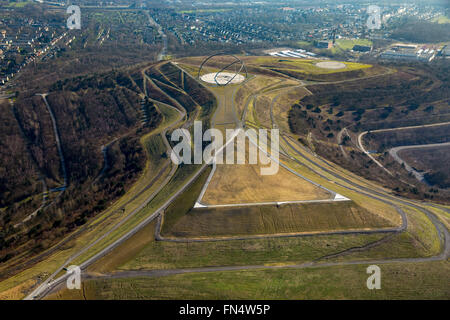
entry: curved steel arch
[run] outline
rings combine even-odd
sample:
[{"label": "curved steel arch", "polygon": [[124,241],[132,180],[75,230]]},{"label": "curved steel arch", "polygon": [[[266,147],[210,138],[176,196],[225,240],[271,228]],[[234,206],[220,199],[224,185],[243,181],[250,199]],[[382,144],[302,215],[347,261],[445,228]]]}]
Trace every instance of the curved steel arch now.
[{"label": "curved steel arch", "polygon": [[[236,56],[232,54],[222,53],[217,53],[207,57],[201,64],[198,71],[197,78],[200,79],[200,74],[202,70],[204,65],[211,59],[214,57],[219,56],[228,56],[232,57],[236,60],[235,61],[221,69],[220,71],[215,74],[214,80],[218,86],[225,86],[232,82],[236,76],[243,70],[245,71],[245,78],[248,78],[248,72],[244,62]],[[226,83],[225,84],[221,84],[217,81],[217,77],[220,73],[224,72],[224,70],[232,66],[237,63],[241,63],[241,67],[237,73]]]},{"label": "curved steel arch", "polygon": [[[235,60],[235,61],[221,69],[219,72],[217,72],[214,78],[214,81],[217,83],[215,84],[222,85],[218,83],[217,78],[219,75],[219,74],[223,72],[228,68],[232,66],[237,63],[241,62],[241,66],[239,70],[235,74],[227,83],[223,84],[223,86],[225,86],[231,83],[242,70],[243,69],[245,65],[243,64],[241,60]],[[246,77],[247,79],[247,74]]]}]

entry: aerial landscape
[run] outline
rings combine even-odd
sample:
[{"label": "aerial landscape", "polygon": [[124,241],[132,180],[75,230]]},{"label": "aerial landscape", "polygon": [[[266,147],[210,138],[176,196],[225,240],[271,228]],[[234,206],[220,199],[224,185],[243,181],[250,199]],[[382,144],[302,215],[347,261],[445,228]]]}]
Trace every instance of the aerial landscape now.
[{"label": "aerial landscape", "polygon": [[[0,1],[0,110],[2,138],[0,145],[0,300],[450,300],[450,6],[447,0],[401,1],[318,0],[254,1],[140,0]],[[222,314],[264,314],[270,311],[270,303],[255,311],[221,308]]]}]

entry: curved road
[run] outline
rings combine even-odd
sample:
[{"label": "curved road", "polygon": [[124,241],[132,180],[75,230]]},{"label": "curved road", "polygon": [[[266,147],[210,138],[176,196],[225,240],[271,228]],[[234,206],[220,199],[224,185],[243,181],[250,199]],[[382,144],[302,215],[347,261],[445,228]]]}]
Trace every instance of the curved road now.
[{"label": "curved road", "polygon": [[[390,230],[377,230],[365,231],[365,233],[402,232],[406,230],[407,226],[407,219],[406,215],[403,211],[396,203],[412,207],[420,211],[428,217],[436,229],[441,240],[442,248],[441,253],[433,257],[421,258],[380,259],[341,262],[337,263],[308,263],[296,265],[282,266],[233,266],[217,267],[163,270],[120,272],[113,275],[107,275],[104,277],[117,277],[156,276],[162,276],[174,274],[200,272],[210,272],[240,270],[282,268],[296,268],[319,267],[341,265],[364,264],[377,264],[401,262],[420,262],[444,260],[450,256],[450,234],[446,228],[432,212],[422,207],[424,204],[417,205],[412,201],[403,200],[385,193],[383,190],[372,189],[354,182],[326,168],[316,161],[309,159],[283,136],[283,140],[299,155],[304,159],[322,170],[335,177],[336,181],[336,185],[388,204],[396,208],[402,218],[402,225],[398,228],[394,228]],[[225,239],[218,238],[214,239],[171,239],[165,238],[160,240],[179,242],[193,241],[197,242],[204,241],[214,241],[237,240],[248,239],[248,237],[237,237]],[[305,166],[316,174],[325,179],[329,179],[306,164],[291,157],[291,160],[295,161]],[[300,235],[294,234],[285,236],[309,236],[318,234],[306,234]],[[358,231],[343,231],[347,234],[358,233]],[[337,180],[342,181],[353,187],[337,182]],[[269,237],[267,236],[254,236],[253,238]],[[157,224],[160,228],[161,221]],[[160,236],[157,230],[157,237]]]},{"label": "curved road", "polygon": [[448,143],[431,144],[419,145],[412,145],[395,147],[389,150],[389,154],[401,165],[404,165],[404,168],[415,176],[417,180],[428,184],[424,178],[424,174],[418,171],[413,168],[401,158],[398,154],[399,151],[411,149],[417,149],[428,148],[437,147],[450,146],[450,142],[446,142]]},{"label": "curved road", "polygon": [[[336,179],[344,182],[352,187],[343,184],[336,181],[335,183],[340,186],[389,204],[395,207],[402,215],[402,211],[396,204],[396,203],[415,208],[425,214],[430,220],[436,229],[441,240],[442,248],[441,253],[433,257],[423,258],[387,259],[381,259],[350,261],[330,263],[314,263],[316,262],[283,266],[271,266],[259,265],[215,267],[166,270],[136,271],[117,273],[113,275],[107,275],[104,277],[115,277],[162,276],[174,274],[198,272],[210,272],[240,270],[261,269],[296,268],[320,267],[340,265],[367,264],[378,264],[400,262],[419,262],[443,260],[449,258],[450,248],[450,235],[446,228],[432,212],[422,207],[426,204],[416,204],[415,202],[398,198],[372,188],[360,185],[326,168],[316,161],[312,160],[305,156],[296,148],[282,135],[283,140],[299,155],[304,159],[326,172],[332,175]],[[182,187],[151,215],[119,239],[83,263],[80,267],[84,269],[89,265],[104,255],[112,250],[158,216],[166,208],[201,174],[208,164],[204,164]],[[68,275],[66,274],[51,282],[52,277],[48,279],[29,296],[27,298],[31,299],[35,298],[40,298],[64,282]],[[402,216],[402,226],[394,231],[397,232],[406,230],[407,224],[406,214]],[[291,160],[296,161],[306,166],[306,164],[291,157]],[[308,168],[317,173],[317,171],[307,165]],[[321,173],[318,175],[324,177]]]},{"label": "curved road", "polygon": [[[404,130],[420,128],[424,128],[438,126],[449,125],[450,123],[450,122],[444,122],[442,123],[438,123],[425,125],[413,126],[401,127],[395,128],[383,129],[371,130],[370,133],[383,132],[395,131],[400,130]],[[363,153],[364,153],[373,161],[380,167],[393,177],[393,174],[371,155],[365,148],[362,141],[364,136],[370,132],[366,131],[361,133],[358,136],[358,146]]]},{"label": "curved road", "polygon": [[[111,234],[132,217],[146,206],[169,182],[175,173],[177,167],[173,166],[172,170],[161,185],[134,210],[125,218],[115,224],[113,228],[85,247],[71,256],[60,266],[45,280],[26,297],[25,300],[32,300],[40,297],[45,294],[55,285],[62,282],[67,278],[67,274],[61,276],[55,280],[53,280],[69,263],[87,251]],[[131,230],[122,237],[112,244],[108,246],[97,254],[86,261],[80,266],[83,269],[98,259],[112,250],[134,234],[149,222],[158,216],[160,212],[166,208],[181,192],[179,192],[168,200],[165,204],[137,226]],[[168,129],[178,126],[181,121],[182,123],[186,113],[171,106],[170,107],[175,109],[180,113],[180,117],[176,121],[163,131],[162,135],[165,145],[170,148],[170,145],[167,140],[166,133]]]}]

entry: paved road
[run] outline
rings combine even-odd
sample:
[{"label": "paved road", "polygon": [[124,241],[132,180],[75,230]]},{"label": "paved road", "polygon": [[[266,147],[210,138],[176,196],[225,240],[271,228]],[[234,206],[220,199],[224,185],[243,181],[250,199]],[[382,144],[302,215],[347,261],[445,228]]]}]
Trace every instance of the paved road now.
[{"label": "paved road", "polygon": [[[316,166],[325,172],[332,175],[336,180],[335,184],[347,189],[386,203],[391,205],[399,209],[396,203],[415,208],[425,214],[430,219],[442,240],[443,247],[443,251],[448,258],[450,251],[450,235],[448,230],[436,216],[436,215],[423,206],[427,206],[438,207],[435,205],[430,205],[416,201],[399,198],[386,193],[385,191],[374,187],[367,187],[353,181],[351,181],[341,175],[326,168],[318,162],[320,158],[316,156],[317,161],[309,159],[309,157],[304,156],[302,152],[297,149],[284,137],[282,138],[293,148],[295,152],[308,162]],[[323,178],[329,179],[315,170],[304,163],[301,163]],[[407,223],[405,216],[402,216],[403,226]],[[350,187],[339,182],[340,180],[353,187]]]},{"label": "paved road", "polygon": [[[419,210],[427,216],[433,224],[442,242],[442,249],[441,253],[435,256],[426,258],[377,259],[340,262],[326,263],[316,263],[314,262],[284,266],[271,266],[259,265],[237,266],[210,267],[202,268],[189,268],[166,270],[132,271],[120,272],[112,274],[100,276],[87,275],[85,279],[106,278],[148,277],[156,277],[187,273],[231,271],[258,269],[283,269],[292,268],[296,269],[324,267],[347,265],[368,264],[405,263],[412,263],[445,260],[450,256],[450,235],[447,229],[432,212],[423,207],[425,204],[407,200],[403,200],[385,193],[382,189],[371,188],[352,181],[326,168],[319,162],[319,158],[315,161],[306,156],[283,136],[284,141],[299,155],[305,160],[331,175],[334,176],[337,185],[394,206],[400,213],[402,217],[402,226],[392,231],[397,232],[402,232],[406,230],[407,226],[407,218],[404,212],[398,207],[396,203],[412,207]],[[303,162],[299,162],[323,178],[329,179],[318,172]],[[343,181],[348,185],[345,185],[337,181]],[[202,239],[197,239],[197,241],[202,241]],[[174,239],[171,241],[178,241]],[[220,239],[215,240],[220,241]]]},{"label": "paved road", "polygon": [[[418,209],[426,214],[436,228],[443,241],[443,248],[440,254],[432,257],[422,258],[372,259],[338,262],[310,262],[301,264],[297,264],[278,266],[254,265],[236,266],[227,266],[196,268],[183,268],[177,269],[155,270],[130,271],[118,272],[112,274],[100,275],[93,275],[89,274],[85,275],[85,279],[101,279],[124,278],[149,277],[158,277],[189,273],[197,273],[246,270],[288,269],[296,269],[311,268],[326,267],[350,265],[358,265],[400,263],[412,263],[447,260],[450,255],[450,235],[448,231],[436,217],[432,213],[425,209],[408,201],[404,201],[387,195],[387,198]],[[357,184],[353,184],[357,187],[366,188]],[[314,161],[309,160],[319,166],[322,166]],[[390,202],[383,198],[381,201],[386,202]],[[402,230],[407,229],[405,224]],[[374,194],[379,194],[377,190]]]},{"label": "paved road", "polygon": [[[358,137],[358,146],[361,150],[364,153],[375,163],[385,171],[392,176],[394,175],[386,168],[367,151],[364,146],[362,141],[364,136],[369,133],[369,131],[365,131],[365,132],[360,133]],[[442,123],[438,123],[426,125],[413,126],[401,127],[397,128],[383,129],[371,130],[370,133],[385,132],[401,130],[405,130],[419,128],[424,128],[438,126],[446,125],[450,124],[450,122],[446,122]]]},{"label": "paved road", "polygon": [[[284,235],[267,235],[244,237],[233,237],[213,238],[203,239],[181,238],[175,239],[167,238],[163,238],[158,231],[161,226],[161,219],[158,222],[157,232],[156,236],[158,240],[166,241],[181,242],[187,242],[192,241],[196,242],[211,241],[240,240],[260,238],[289,237],[308,236],[313,235],[317,235],[317,233],[308,233]],[[379,229],[367,231],[363,231],[365,233],[372,233],[395,232],[401,232],[406,230],[407,224],[407,220],[406,216],[402,210],[396,206],[395,206],[402,217],[402,224],[400,227],[396,228]],[[357,234],[362,231],[357,230],[353,230],[351,231],[344,231],[344,234]],[[297,175],[299,174],[293,170],[282,164],[280,164],[288,170]],[[316,183],[300,175],[303,178],[315,184]],[[330,190],[325,189],[330,192],[336,196],[336,193]],[[237,206],[248,205],[252,205],[250,204],[238,204]],[[248,99],[250,100],[257,95],[255,94]],[[342,234],[342,232],[332,233],[335,234]],[[202,206],[201,202],[198,202],[199,206]],[[253,143],[256,143],[251,139],[249,140]],[[271,85],[266,88],[272,87],[274,85]],[[211,178],[211,174],[208,178],[208,180]],[[275,202],[271,204],[280,204]],[[260,90],[261,93],[264,89]],[[201,191],[203,192],[205,188]],[[245,109],[244,114],[245,116]]]},{"label": "paved road", "polygon": [[397,153],[403,150],[428,148],[450,146],[450,142],[446,142],[448,143],[431,144],[419,145],[412,145],[395,147],[389,150],[389,154],[401,165],[404,165],[404,168],[409,172],[413,174],[416,178],[418,180],[422,182],[427,183],[424,177],[424,173],[420,172],[419,172],[413,168],[401,158]]},{"label": "paved road", "polygon": [[[307,87],[324,85],[335,84],[339,84],[343,83],[352,82],[370,79],[374,78],[381,77],[396,73],[397,71],[394,69],[386,68],[388,69],[385,73],[368,76],[357,78],[348,79],[336,81],[319,82],[309,83],[305,83],[304,86]],[[277,73],[286,78],[286,77],[292,80],[298,81],[302,81],[298,79],[290,76],[283,73],[277,72],[273,70],[269,70],[276,73]]]},{"label": "paved road", "polygon": [[[121,237],[84,262],[79,267],[83,270],[85,269],[90,265],[114,249],[132,236],[156,218],[180,195],[194,182],[207,166],[205,163],[187,182],[186,181],[178,191],[169,198],[166,202],[140,223]],[[29,295],[24,300],[32,300],[41,298],[51,291],[57,285],[66,281],[68,274],[63,275],[53,281],[53,278],[71,261],[89,249],[107,236],[119,226],[119,225],[112,230],[67,260],[65,264],[56,271]],[[150,199],[134,211],[135,214],[142,209],[152,199]],[[120,226],[124,221],[122,220]],[[164,185],[160,186],[164,188]]]},{"label": "paved road", "polygon": [[[401,213],[402,219],[402,225],[401,227],[394,230],[395,231],[403,231],[406,229],[407,223],[406,215],[403,214],[405,213]],[[381,199],[378,197],[371,196],[373,198],[382,201],[395,207],[396,207],[399,212],[402,212],[401,209],[396,206],[390,202],[385,200]],[[323,176],[319,173],[310,168],[313,171],[320,176],[324,177],[323,178],[328,180],[328,178]],[[337,176],[341,179],[345,179],[343,180],[350,183],[353,183],[343,177]],[[357,190],[349,188],[344,185],[341,185],[342,186],[348,189],[353,191],[357,191]],[[360,193],[366,196],[370,196],[371,195],[366,193]],[[317,165],[323,169],[328,170],[323,167],[319,165]],[[378,230],[374,230],[375,233]],[[286,142],[289,144],[288,140]],[[337,184],[340,185],[340,184],[338,182]],[[291,160],[295,160],[293,159],[291,158]],[[189,239],[185,239],[183,240],[187,240]],[[326,162],[325,162],[325,163],[329,164]],[[329,173],[331,172],[330,170]]]},{"label": "paved road", "polygon": [[[197,79],[193,76],[187,71],[185,70],[178,64],[170,63],[181,71],[185,73],[185,75],[192,79],[193,80],[199,82],[202,86],[204,88],[215,97],[216,97],[217,105],[216,110],[213,115],[211,119],[211,126],[213,129],[216,125],[216,118],[220,110],[221,112],[221,110],[226,107],[224,106],[225,102],[224,99],[220,99],[208,86],[204,86],[200,81],[201,80]],[[234,111],[234,98],[233,100],[233,105],[232,107]],[[242,84],[246,83],[249,80],[245,80]],[[233,98],[234,96],[234,91],[233,93]]]},{"label": "paved road", "polygon": [[249,96],[246,101],[242,115],[241,122],[244,123],[245,123],[247,117],[248,107],[251,101],[256,101],[257,97],[262,93],[265,91],[267,91],[274,87],[278,86],[281,83],[285,81],[286,80],[281,80],[275,83],[274,83],[262,88]]},{"label": "paved road", "polygon": [[113,139],[106,144],[101,147],[101,151],[103,156],[103,165],[102,169],[98,175],[93,182],[93,184],[95,183],[105,174],[109,167],[108,159],[107,154],[109,147],[115,143],[117,141],[128,136],[135,131],[134,130],[133,128],[131,131]]},{"label": "paved road", "polygon": [[[279,129],[279,127],[275,119],[273,112],[274,106],[275,104],[282,95],[288,93],[286,92],[297,88],[304,88],[303,84],[299,86],[291,86],[284,88],[283,88],[276,90],[268,90],[268,94],[269,92],[271,93],[279,91],[281,91],[278,95],[273,98],[270,105],[270,115],[272,126],[272,128],[277,129]],[[254,103],[256,103],[256,98],[255,101]]]},{"label": "paved road", "polygon": [[[106,275],[106,277],[113,277],[162,276],[174,274],[198,272],[210,272],[240,270],[259,269],[322,267],[340,265],[365,264],[378,264],[400,262],[419,262],[443,260],[449,258],[450,248],[450,236],[448,231],[445,227],[433,213],[422,207],[425,204],[417,204],[412,201],[402,199],[389,195],[382,191],[355,183],[326,168],[317,161],[305,156],[283,136],[284,141],[297,153],[307,161],[313,164],[322,170],[332,175],[338,181],[344,182],[352,187],[336,182],[337,185],[394,206],[398,210],[402,217],[402,226],[394,229],[388,232],[403,232],[407,227],[407,217],[397,205],[397,203],[415,208],[424,213],[431,221],[435,227],[441,239],[443,251],[435,257],[423,258],[391,259],[377,259],[371,260],[349,261],[337,263],[309,263],[284,266],[266,266],[262,265],[234,266],[215,267],[184,269],[142,271],[123,273],[117,273],[113,275]],[[197,173],[182,185],[182,187],[151,215],[119,239],[82,264],[80,268],[84,269],[92,263],[122,243],[155,218],[177,198],[203,171],[208,166],[205,163]],[[42,297],[67,279],[67,275],[64,275],[52,282],[46,281],[27,298]],[[309,167],[312,171],[324,177],[324,176],[313,169]]]},{"label": "paved road", "polygon": [[197,202],[197,204],[194,208],[224,208],[240,207],[259,206],[280,206],[290,204],[294,204],[317,203],[328,203],[344,201],[352,201],[349,199],[337,197],[328,199],[312,200],[303,200],[281,201],[255,202],[245,203],[222,204],[214,205],[205,204],[202,202]]},{"label": "paved road", "polygon": [[365,148],[362,141],[363,137],[369,132],[367,131],[362,133],[358,136],[358,145],[362,152],[367,155],[370,159],[391,176],[394,176],[391,171],[384,167],[384,165],[382,164],[371,155]]},{"label": "paved road", "polygon": [[[40,285],[31,292],[24,300],[32,300],[46,294],[53,286],[64,281],[67,277],[67,274],[61,276],[55,280],[53,280],[69,263],[86,252],[98,243],[110,235],[133,216],[144,208],[169,182],[175,173],[177,167],[173,166],[172,170],[161,185],[134,210],[125,218],[120,221],[110,230],[82,249],[71,256],[54,272]],[[162,210],[163,210],[182,192],[178,191],[176,195],[172,196],[166,204],[152,214],[142,223],[131,230],[118,240],[95,255],[83,263],[80,267],[84,268],[109,252],[138,231],[149,222],[158,216]],[[181,116],[169,127],[172,128],[178,126],[181,121],[185,118],[185,113],[182,111],[177,109]],[[162,134],[163,139],[166,146],[170,147],[166,137],[166,133],[169,128],[166,128]],[[192,183],[192,178],[188,184]]]},{"label": "paved road", "polygon": [[[278,238],[299,238],[315,236],[345,235],[359,235],[382,234],[391,234],[400,233],[406,230],[407,225],[405,224],[400,227],[373,229],[369,230],[357,229],[324,232],[320,231],[314,232],[296,232],[290,233],[268,234],[244,236],[228,236],[218,237],[196,238],[183,238],[179,237],[175,238],[161,236],[160,232],[162,224],[161,218],[159,218],[156,228],[155,238],[159,241],[185,243],[208,242],[234,241],[239,240],[275,239]],[[399,213],[404,219],[406,222],[406,215],[402,209],[398,208],[397,209]]]},{"label": "paved road", "polygon": [[409,258],[387,259],[373,259],[339,262],[309,262],[300,264],[282,265],[254,265],[232,266],[205,267],[201,268],[189,268],[171,269],[149,270],[123,271],[102,275],[86,274],[82,277],[87,280],[102,279],[118,279],[127,278],[150,277],[162,277],[180,274],[195,273],[219,272],[230,271],[255,270],[294,269],[317,268],[352,265],[370,265],[374,264],[378,265],[382,264],[401,263],[414,263],[434,261],[440,261],[446,258],[442,255],[429,258]]},{"label": "paved road", "polygon": [[[25,299],[26,300],[40,299],[53,289],[54,287],[67,280],[68,274],[65,274],[54,280],[53,279],[72,261],[84,253],[109,235],[118,228],[132,216],[145,207],[162,189],[171,179],[166,179],[166,181],[148,198],[136,209],[112,228],[112,229],[87,246],[70,257],[49,277],[40,285],[31,292]],[[80,268],[84,269],[97,260],[118,246],[132,236],[146,225],[157,217],[181,194],[191,185],[209,164],[204,164],[189,180],[185,182],[177,192],[168,199],[165,203],[139,224],[117,240],[90,258],[80,265]],[[169,97],[180,109],[184,111],[184,115],[186,114],[186,110],[176,100]],[[166,146],[170,146],[166,138],[166,129],[162,135]],[[145,74],[145,70],[143,70],[143,75],[147,82],[152,80]],[[180,118],[171,128],[175,127],[181,120]],[[173,175],[174,171],[170,173]]]},{"label": "paved road", "polygon": [[[407,220],[406,216],[396,203],[400,203],[406,206],[410,206],[419,210],[425,214],[431,221],[435,227],[442,241],[442,252],[434,257],[421,258],[383,259],[361,260],[353,261],[322,263],[312,262],[308,263],[283,266],[272,266],[258,265],[236,266],[210,267],[202,268],[187,268],[167,270],[129,271],[100,276],[87,275],[85,279],[106,278],[148,277],[156,277],[187,273],[231,271],[258,269],[294,269],[326,267],[346,265],[369,264],[404,263],[412,263],[443,260],[448,259],[450,252],[450,236],[448,231],[444,225],[440,222],[432,212],[422,207],[425,204],[416,204],[412,201],[406,201],[384,193],[384,192],[372,189],[349,180],[334,172],[326,168],[317,161],[312,160],[305,156],[297,149],[285,138],[283,137],[288,144],[301,156],[306,160],[326,172],[333,175],[338,180],[340,180],[352,186],[352,187],[336,182],[340,186],[359,193],[368,196],[396,207],[402,215],[402,226],[394,231],[397,232],[403,232],[407,226]],[[315,169],[309,168],[317,173]],[[325,177],[319,173],[320,176]]]},{"label": "paved road", "polygon": [[[143,208],[169,183],[176,171],[177,166],[173,166],[172,170],[168,176],[158,189],[149,196],[139,207],[134,210],[124,219],[119,222],[109,231],[70,257],[51,275],[40,285],[31,292],[24,300],[40,299],[44,296],[59,284],[64,282],[67,278],[69,274],[65,274],[53,280],[69,263],[86,252],[117,229]],[[84,269],[111,251],[132,236],[150,222],[156,218],[181,194],[192,184],[209,164],[204,164],[188,181],[184,183],[178,191],[172,196],[159,208],[139,224],[117,240],[81,264],[79,268]],[[176,127],[183,121],[187,113],[183,106],[174,99],[169,97],[178,107],[178,108],[162,103],[166,106],[172,108],[180,113],[178,120],[163,131],[162,136],[164,143],[168,149],[168,154],[171,154],[171,148],[166,136],[167,131]],[[143,71],[145,94],[147,94],[145,81],[152,81],[145,73],[145,69]],[[189,125],[185,122],[184,126]],[[154,102],[161,103],[159,101]],[[155,85],[158,90],[159,88]],[[165,93],[161,90],[163,94]]]},{"label": "paved road", "polygon": [[[450,250],[449,236],[448,232],[445,228],[434,216],[431,212],[415,205],[411,205],[423,212],[430,218],[437,229],[439,234],[443,236],[443,249],[440,255],[429,258],[384,259],[345,262],[339,263],[309,263],[298,265],[293,265],[280,267],[254,266],[242,266],[238,267],[232,266],[204,268],[142,271],[141,274],[133,272],[125,273],[116,273],[113,275],[107,275],[106,277],[110,276],[120,278],[120,277],[151,276],[164,276],[173,274],[199,272],[211,272],[256,269],[279,268],[298,268],[331,266],[338,265],[383,263],[406,262],[420,262],[442,260],[447,259]],[[402,225],[397,228],[391,228],[371,230],[352,230],[331,232],[319,233],[301,233],[270,235],[261,235],[241,237],[222,237],[202,239],[200,238],[163,238],[157,230],[157,236],[158,240],[174,242],[200,242],[219,241],[242,240],[287,237],[302,237],[322,235],[351,234],[368,234],[395,233],[404,232],[407,227],[407,217],[403,210],[389,200],[361,192],[358,192],[366,196],[369,196],[373,198],[395,207],[402,217]],[[341,184],[339,185],[353,191],[358,191]],[[355,186],[364,189],[366,188],[355,184]],[[399,201],[406,205],[410,203]],[[160,220],[157,229],[160,230]]]}]

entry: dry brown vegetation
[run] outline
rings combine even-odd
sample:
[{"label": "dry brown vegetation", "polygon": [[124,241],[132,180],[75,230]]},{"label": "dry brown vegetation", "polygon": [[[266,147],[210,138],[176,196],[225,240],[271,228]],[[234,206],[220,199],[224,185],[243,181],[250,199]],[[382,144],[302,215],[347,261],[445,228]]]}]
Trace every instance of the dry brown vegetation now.
[{"label": "dry brown vegetation", "polygon": [[242,207],[232,208],[200,209],[193,209],[181,218],[166,232],[166,236],[183,237],[197,237],[264,234],[311,232],[317,232],[356,229],[363,229],[391,227],[391,223],[377,215],[373,214],[351,202],[336,203],[294,204],[279,206]]},{"label": "dry brown vegetation", "polygon": [[[370,211],[351,201],[327,203],[313,203],[257,206],[245,206],[226,208],[202,208],[194,209],[193,207],[209,175],[209,171],[205,171],[186,191],[172,203],[164,213],[161,231],[163,237],[209,237],[286,233],[312,232],[393,227],[394,223],[379,214]],[[266,185],[265,189],[272,191],[272,186]],[[261,192],[263,189],[254,192]]]},{"label": "dry brown vegetation", "polygon": [[356,70],[340,71],[323,73],[323,74],[306,73],[302,71],[297,71],[290,69],[278,68],[275,66],[263,66],[270,70],[293,78],[301,80],[314,81],[321,81],[325,82],[334,81],[341,81],[355,78],[359,78],[368,77],[384,73],[387,70],[379,66],[376,67],[367,68]]},{"label": "dry brown vegetation", "polygon": [[202,202],[209,205],[266,202],[327,199],[331,198],[330,193],[293,174],[280,166],[278,173],[274,175],[263,176],[260,172],[261,165],[249,165],[251,164],[239,165],[235,165],[218,165],[213,177],[205,193]]}]

